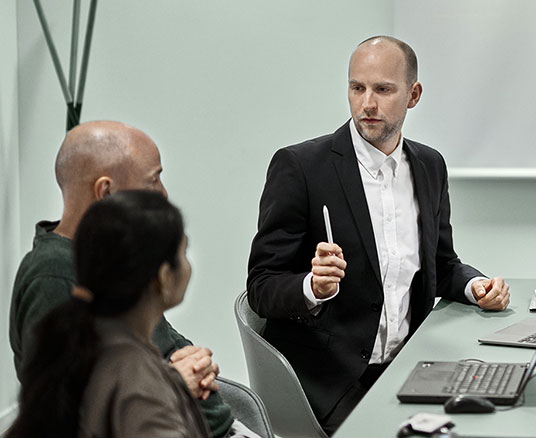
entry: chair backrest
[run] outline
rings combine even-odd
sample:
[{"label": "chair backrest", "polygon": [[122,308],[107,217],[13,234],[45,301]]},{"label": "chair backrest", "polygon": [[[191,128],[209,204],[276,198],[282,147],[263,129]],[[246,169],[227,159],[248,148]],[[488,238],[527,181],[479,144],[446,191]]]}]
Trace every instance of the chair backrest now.
[{"label": "chair backrest", "polygon": [[314,437],[327,438],[327,434],[323,430],[317,421],[295,372],[284,356],[260,335],[266,321],[258,316],[250,307],[247,298],[247,290],[237,297],[235,304],[235,314],[241,337],[246,360],[251,388],[262,398],[268,412],[275,434],[285,438],[310,438]]},{"label": "chair backrest", "polygon": [[231,408],[232,415],[251,430],[263,438],[274,438],[271,424],[264,404],[258,395],[249,388],[237,382],[218,376],[217,381],[219,388],[219,392],[222,398]]}]

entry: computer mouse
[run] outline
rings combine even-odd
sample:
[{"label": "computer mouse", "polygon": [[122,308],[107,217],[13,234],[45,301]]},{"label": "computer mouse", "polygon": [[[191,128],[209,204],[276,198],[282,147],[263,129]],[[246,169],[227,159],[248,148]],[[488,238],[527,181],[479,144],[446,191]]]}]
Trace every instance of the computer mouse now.
[{"label": "computer mouse", "polygon": [[460,395],[453,396],[446,401],[444,405],[444,411],[447,413],[490,413],[495,411],[495,406],[492,402],[485,398],[480,396],[462,394]]}]

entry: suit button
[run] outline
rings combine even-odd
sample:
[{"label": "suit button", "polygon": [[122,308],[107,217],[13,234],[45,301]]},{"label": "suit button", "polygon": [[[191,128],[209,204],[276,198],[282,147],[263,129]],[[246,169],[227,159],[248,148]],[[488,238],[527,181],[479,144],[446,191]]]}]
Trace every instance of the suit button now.
[{"label": "suit button", "polygon": [[375,312],[379,312],[381,310],[381,306],[378,304],[375,303],[371,304],[371,310]]},{"label": "suit button", "polygon": [[371,352],[363,349],[360,354],[361,354],[361,358],[365,360],[369,360],[371,356]]}]

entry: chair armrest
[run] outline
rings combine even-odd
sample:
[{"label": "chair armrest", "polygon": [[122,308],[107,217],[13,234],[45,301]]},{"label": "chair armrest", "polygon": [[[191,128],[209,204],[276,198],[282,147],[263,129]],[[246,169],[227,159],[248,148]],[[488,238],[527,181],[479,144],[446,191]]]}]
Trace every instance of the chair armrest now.
[{"label": "chair armrest", "polygon": [[218,376],[217,381],[219,388],[219,392],[224,401],[231,407],[231,411],[234,417],[254,432],[264,438],[273,438],[274,436],[269,418],[264,404],[258,395],[252,390],[246,386],[237,382]]}]

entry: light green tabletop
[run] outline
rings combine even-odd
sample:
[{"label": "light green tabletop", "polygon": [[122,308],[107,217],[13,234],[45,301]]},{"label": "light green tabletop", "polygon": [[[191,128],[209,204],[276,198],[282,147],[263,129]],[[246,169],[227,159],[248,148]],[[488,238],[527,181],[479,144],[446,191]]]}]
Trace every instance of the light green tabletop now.
[{"label": "light green tabletop", "polygon": [[[479,345],[477,338],[531,316],[536,317],[536,313],[530,313],[528,307],[531,295],[536,286],[536,280],[509,280],[511,295],[511,302],[509,308],[502,312],[485,311],[475,306],[464,305],[444,300],[440,302],[382,376],[335,434],[335,438],[372,438],[395,437],[400,423],[418,412],[443,413],[443,405],[423,404],[402,404],[396,399],[396,394],[418,360],[455,360],[473,358],[488,361],[529,362],[535,349],[498,346]],[[455,424],[454,431],[463,437],[498,437],[536,438],[536,378],[533,378],[526,387],[524,404],[514,409],[487,414],[450,414]]]}]

